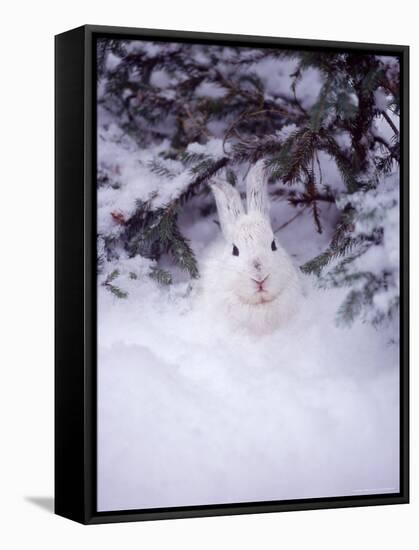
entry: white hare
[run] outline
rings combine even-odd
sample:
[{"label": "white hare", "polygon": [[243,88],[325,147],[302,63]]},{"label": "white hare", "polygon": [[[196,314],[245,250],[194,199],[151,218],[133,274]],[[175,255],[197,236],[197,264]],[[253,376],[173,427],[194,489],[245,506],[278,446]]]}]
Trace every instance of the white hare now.
[{"label": "white hare", "polygon": [[201,268],[201,280],[202,296],[206,305],[216,317],[222,314],[236,329],[243,329],[255,334],[267,334],[287,324],[297,310],[301,294],[298,273],[291,260],[274,235],[270,221],[267,183],[263,168],[263,164],[260,160],[249,172],[246,180],[247,208],[246,213],[237,188],[224,181],[218,181],[211,184],[217,207],[220,224],[223,236],[210,248]]}]

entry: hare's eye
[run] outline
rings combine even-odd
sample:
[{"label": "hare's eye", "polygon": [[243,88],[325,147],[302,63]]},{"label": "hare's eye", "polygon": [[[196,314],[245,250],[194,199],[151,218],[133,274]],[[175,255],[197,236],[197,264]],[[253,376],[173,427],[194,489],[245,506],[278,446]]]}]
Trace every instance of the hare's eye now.
[{"label": "hare's eye", "polygon": [[233,248],[232,253],[234,256],[239,256],[239,250],[236,245],[233,244]]},{"label": "hare's eye", "polygon": [[276,243],[274,239],[271,244],[271,247],[272,251],[276,251],[277,249]]}]

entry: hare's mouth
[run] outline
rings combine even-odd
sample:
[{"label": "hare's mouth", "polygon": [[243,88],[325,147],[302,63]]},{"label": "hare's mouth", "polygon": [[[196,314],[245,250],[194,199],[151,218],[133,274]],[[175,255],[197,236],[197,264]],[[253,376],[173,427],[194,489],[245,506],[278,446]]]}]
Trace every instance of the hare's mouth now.
[{"label": "hare's mouth", "polygon": [[276,300],[277,296],[275,295],[269,294],[265,291],[263,292],[258,292],[254,294],[252,298],[246,299],[241,298],[241,302],[247,305],[247,306],[262,307],[267,304],[271,303]]},{"label": "hare's mouth", "polygon": [[275,296],[271,296],[261,295],[261,296],[258,302],[255,303],[255,305],[262,305],[267,304],[273,302],[276,298]]}]

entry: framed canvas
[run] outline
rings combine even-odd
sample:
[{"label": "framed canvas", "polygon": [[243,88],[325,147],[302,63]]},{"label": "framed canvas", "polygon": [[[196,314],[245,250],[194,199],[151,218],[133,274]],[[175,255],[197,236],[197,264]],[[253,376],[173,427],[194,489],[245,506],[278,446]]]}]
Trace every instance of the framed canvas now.
[{"label": "framed canvas", "polygon": [[90,26],[84,26],[56,36],[56,232],[55,511],[82,524],[402,503],[408,503],[408,46],[400,46]]}]

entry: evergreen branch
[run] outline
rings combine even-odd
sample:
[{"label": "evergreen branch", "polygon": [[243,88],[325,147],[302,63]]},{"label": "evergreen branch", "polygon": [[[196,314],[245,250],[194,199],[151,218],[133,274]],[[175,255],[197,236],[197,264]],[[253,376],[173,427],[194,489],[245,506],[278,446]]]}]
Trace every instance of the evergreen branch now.
[{"label": "evergreen branch", "polygon": [[211,178],[223,168],[227,166],[230,161],[229,157],[223,157],[215,161],[203,161],[199,166],[194,168],[193,172],[197,175],[190,183],[185,191],[179,195],[175,201],[176,205],[182,205],[189,200],[199,192],[201,186],[209,182]]},{"label": "evergreen branch", "polygon": [[171,170],[164,164],[160,161],[156,159],[151,159],[147,164],[148,168],[149,166],[150,171],[162,177],[164,177],[168,179],[172,179],[176,177],[176,173],[175,173]]},{"label": "evergreen branch", "polygon": [[340,306],[337,313],[337,324],[343,326],[347,326],[353,323],[356,318],[360,316],[365,302],[365,293],[361,290],[351,290],[346,297],[344,301]]},{"label": "evergreen branch", "polygon": [[271,170],[271,175],[275,170],[285,183],[294,184],[301,178],[302,174],[308,170],[309,164],[315,153],[318,142],[318,137],[317,132],[313,132],[310,128],[306,127],[294,132],[285,142],[282,147],[278,156],[271,158],[268,162],[268,166]]},{"label": "evergreen branch", "polygon": [[149,277],[157,282],[162,285],[168,285],[172,284],[172,276],[170,272],[159,267],[154,266],[150,269],[149,276]]},{"label": "evergreen branch", "polygon": [[350,163],[342,152],[335,139],[328,133],[322,133],[322,143],[321,148],[333,157],[345,183],[349,193],[352,193],[356,191],[360,188],[360,184],[355,177]]},{"label": "evergreen branch", "polygon": [[282,224],[272,232],[276,233],[282,230],[289,225],[299,217],[303,214],[305,209],[301,209],[293,216],[287,221]]},{"label": "evergreen branch", "polygon": [[381,113],[384,118],[391,128],[396,136],[400,135],[399,134],[399,131],[387,113],[388,112],[382,111]]},{"label": "evergreen branch", "polygon": [[316,188],[316,183],[315,179],[314,170],[306,170],[307,177],[307,181],[306,185],[309,202],[313,216],[314,223],[319,234],[323,233],[322,232],[322,228],[320,220],[320,210],[319,210],[316,198],[318,194]]},{"label": "evergreen branch", "polygon": [[340,221],[337,227],[327,250],[307,262],[302,266],[300,268],[303,272],[308,274],[312,273],[319,276],[324,268],[333,260],[339,257],[345,256],[348,252],[358,245],[359,245],[362,239],[353,237],[349,234],[353,231],[353,218],[354,212],[351,206],[345,208],[342,213]]},{"label": "evergreen branch", "polygon": [[[254,136],[254,137],[244,141],[239,141],[233,145],[231,155],[233,162],[250,162],[252,165],[260,159],[276,153],[280,151],[282,147],[281,142],[274,136],[268,136],[260,138]],[[268,167],[271,166],[268,162]]]},{"label": "evergreen branch", "polygon": [[311,109],[310,112],[310,127],[314,132],[318,132],[323,122],[323,120],[328,111],[328,107],[330,106],[330,98],[331,78],[328,78],[322,87],[318,99]]},{"label": "evergreen branch", "polygon": [[202,161],[211,159],[212,158],[208,155],[203,153],[198,153],[187,151],[183,151],[179,156],[179,160],[184,164],[187,166],[192,166]]},{"label": "evergreen branch", "polygon": [[102,285],[115,295],[117,297],[121,299],[127,298],[128,294],[127,292],[122,290],[117,286],[113,284],[113,282],[119,275],[119,270],[115,269],[109,274],[108,275]]}]

